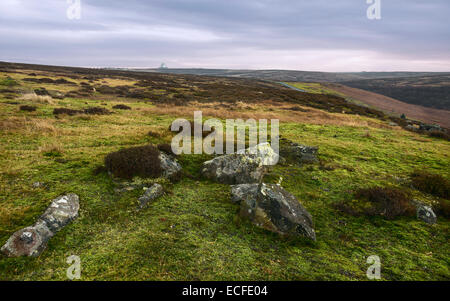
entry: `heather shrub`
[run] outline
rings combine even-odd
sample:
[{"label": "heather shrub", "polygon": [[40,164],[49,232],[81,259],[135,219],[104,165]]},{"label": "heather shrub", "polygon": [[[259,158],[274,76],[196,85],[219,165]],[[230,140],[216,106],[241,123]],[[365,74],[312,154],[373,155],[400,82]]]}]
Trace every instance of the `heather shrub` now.
[{"label": "heather shrub", "polygon": [[75,115],[80,114],[83,112],[79,110],[70,109],[66,108],[56,108],[53,110],[53,114],[56,115],[58,115],[63,114],[71,116]]},{"label": "heather shrub", "polygon": [[135,147],[119,150],[119,151],[108,154],[105,159],[105,168],[116,177],[127,179],[131,179],[136,176],[143,178],[156,178],[162,175],[162,170],[159,158],[160,153],[158,149],[151,145]]},{"label": "heather shrub", "polygon": [[171,145],[167,143],[163,143],[165,144],[159,144],[157,147],[159,150],[169,155],[174,155],[172,156],[176,155],[173,153]]},{"label": "heather shrub", "polygon": [[20,110],[23,111],[31,112],[36,111],[37,108],[35,106],[23,105],[21,107],[20,105]]},{"label": "heather shrub", "polygon": [[364,215],[369,216],[382,216],[387,219],[391,220],[399,216],[413,216],[416,212],[415,207],[411,202],[409,194],[399,189],[387,187],[375,187],[360,189],[355,193],[355,200],[345,202],[341,202],[335,205],[336,208],[345,213],[355,216],[360,216]]},{"label": "heather shrub", "polygon": [[107,115],[111,114],[111,112],[104,108],[100,107],[91,107],[86,109],[85,110],[84,108],[83,113],[91,115]]},{"label": "heather shrub", "polygon": [[450,198],[450,181],[442,176],[441,175],[433,174],[423,171],[416,171],[411,174],[411,181],[413,186],[420,191],[431,194],[437,197],[448,199]]},{"label": "heather shrub", "polygon": [[438,216],[443,216],[447,218],[450,218],[450,200],[446,199],[439,199],[439,201],[437,205],[433,208],[436,212]]},{"label": "heather shrub", "polygon": [[131,110],[131,107],[128,106],[123,104],[119,104],[117,105],[116,105],[112,107],[113,109],[126,110]]}]

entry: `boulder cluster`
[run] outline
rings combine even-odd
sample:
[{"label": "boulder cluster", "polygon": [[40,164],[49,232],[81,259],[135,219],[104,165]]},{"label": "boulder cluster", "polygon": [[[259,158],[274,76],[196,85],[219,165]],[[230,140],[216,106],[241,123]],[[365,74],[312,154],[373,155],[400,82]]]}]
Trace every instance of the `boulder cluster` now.
[{"label": "boulder cluster", "polygon": [[202,171],[203,175],[208,178],[224,184],[232,184],[231,188],[232,202],[240,205],[240,216],[248,219],[257,226],[282,235],[297,236],[304,236],[313,240],[317,239],[316,238],[311,214],[306,210],[294,196],[279,185],[262,183],[263,176],[270,167],[274,165],[279,161],[280,157],[271,147],[269,143],[264,143],[235,154],[231,154],[218,157],[204,163]]}]

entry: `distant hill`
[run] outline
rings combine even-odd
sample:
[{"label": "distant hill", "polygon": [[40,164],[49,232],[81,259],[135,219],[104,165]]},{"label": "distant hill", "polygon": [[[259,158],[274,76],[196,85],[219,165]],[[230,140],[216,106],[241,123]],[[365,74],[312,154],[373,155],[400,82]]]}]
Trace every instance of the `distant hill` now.
[{"label": "distant hill", "polygon": [[381,94],[410,104],[419,105],[437,109],[450,110],[450,74],[445,75],[435,75],[395,78],[390,78],[341,82],[343,84],[347,86]]},{"label": "distant hill", "polygon": [[290,82],[336,82],[351,81],[384,78],[398,78],[424,76],[441,75],[450,75],[450,73],[415,72],[366,72],[342,73],[322,72],[306,71],[284,70],[243,70],[221,69],[202,69],[198,68],[188,69],[174,69],[168,68],[166,69],[156,68],[154,69],[127,69],[129,70],[175,74],[187,74],[213,76],[221,76],[245,78],[254,78],[264,80]]},{"label": "distant hill", "polygon": [[438,109],[411,104],[376,93],[335,83],[324,83],[323,86],[331,90],[335,91],[349,99],[358,101],[388,113],[400,115],[405,114],[409,118],[431,124],[438,124],[446,128],[450,128],[450,111],[446,110]]}]

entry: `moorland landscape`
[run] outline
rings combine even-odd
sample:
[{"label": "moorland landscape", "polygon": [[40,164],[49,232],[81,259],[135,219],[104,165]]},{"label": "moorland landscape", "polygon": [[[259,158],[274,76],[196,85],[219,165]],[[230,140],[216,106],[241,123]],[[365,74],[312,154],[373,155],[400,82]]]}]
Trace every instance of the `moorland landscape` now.
[{"label": "moorland landscape", "polygon": [[[0,63],[0,246],[0,280],[66,280],[67,258],[75,254],[82,259],[82,280],[367,280],[368,256],[377,255],[382,260],[382,280],[449,280],[448,264],[450,149],[447,106],[435,104],[431,110],[420,113],[409,104],[423,104],[413,100],[400,102],[398,92],[417,78],[404,79],[405,74],[390,75],[390,79],[377,79],[369,89],[359,74],[342,74],[342,80],[249,77],[218,74],[180,74],[166,70],[155,71],[82,68],[8,63]],[[247,166],[261,172],[251,186],[240,186],[233,171],[222,178],[204,171],[222,156],[188,154],[174,155],[169,146],[175,134],[168,128],[177,117],[192,120],[193,112],[201,110],[204,118],[280,119],[280,159],[274,167],[240,165],[243,176],[250,178]],[[305,220],[300,221],[272,206],[280,199],[295,207]],[[260,203],[263,217],[246,214],[247,206],[254,198]],[[265,197],[256,192],[270,191],[272,205],[264,208]],[[427,74],[418,75],[428,80],[436,75],[442,84],[448,76]],[[390,82],[386,89],[376,89],[383,82]],[[442,90],[432,90],[448,95],[448,85]],[[400,103],[392,110],[391,99]],[[351,76],[355,81],[342,83]],[[381,78],[388,75],[370,74]]]}]

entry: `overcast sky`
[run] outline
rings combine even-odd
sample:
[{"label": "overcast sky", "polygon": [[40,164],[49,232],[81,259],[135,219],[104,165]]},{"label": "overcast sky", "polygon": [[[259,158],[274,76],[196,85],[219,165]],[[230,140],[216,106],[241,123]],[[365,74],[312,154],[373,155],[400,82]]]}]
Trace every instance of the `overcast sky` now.
[{"label": "overcast sky", "polygon": [[279,69],[327,71],[450,71],[450,0],[381,0],[381,20],[368,20],[366,12],[369,6],[365,0],[144,0],[81,0],[81,19],[68,19],[67,11],[72,0],[0,0],[0,60],[5,61],[44,64],[77,66],[142,67],[157,67],[164,61],[168,67],[187,68]]}]

